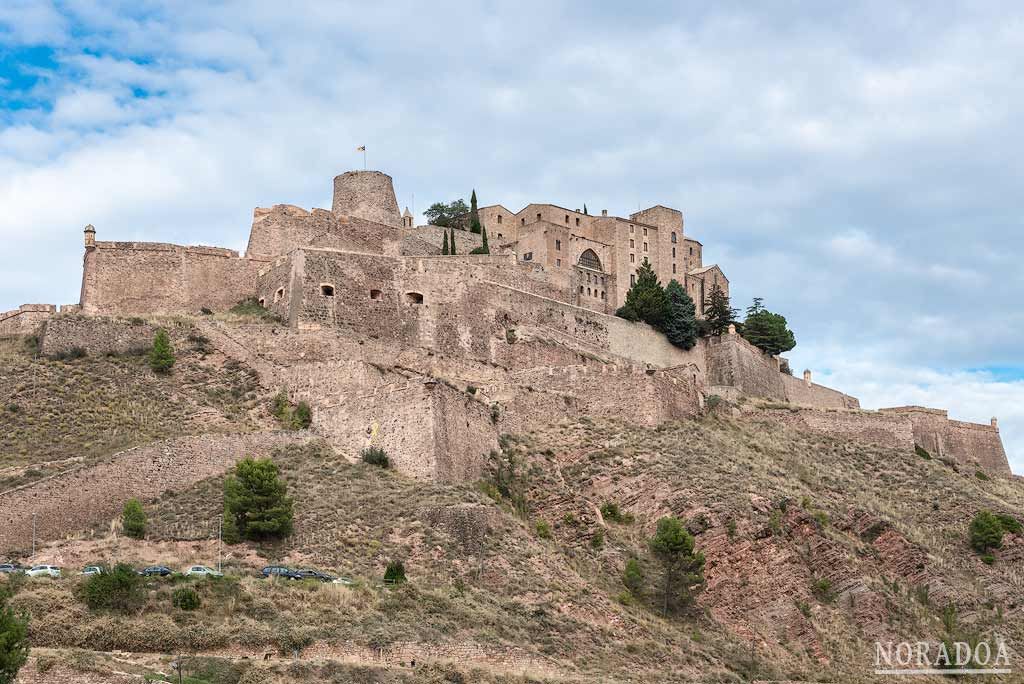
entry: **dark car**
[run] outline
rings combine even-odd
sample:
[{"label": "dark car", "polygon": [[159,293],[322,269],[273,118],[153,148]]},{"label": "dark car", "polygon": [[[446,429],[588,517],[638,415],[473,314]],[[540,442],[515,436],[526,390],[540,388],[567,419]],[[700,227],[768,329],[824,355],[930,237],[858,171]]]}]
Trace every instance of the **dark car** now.
[{"label": "dark car", "polygon": [[174,573],[171,569],[165,566],[149,566],[139,571],[140,575],[149,577],[154,576],[164,577],[169,576]]},{"label": "dark car", "polygon": [[331,582],[337,579],[333,576],[323,572],[311,569],[302,569],[295,572],[303,579],[316,579],[322,582]]},{"label": "dark car", "polygon": [[5,563],[0,565],[0,574],[8,574],[25,573],[26,568],[17,563]]},{"label": "dark car", "polygon": [[267,566],[262,569],[262,576],[266,578],[277,577],[284,579],[298,580],[303,579],[302,575],[295,571],[284,566]]}]

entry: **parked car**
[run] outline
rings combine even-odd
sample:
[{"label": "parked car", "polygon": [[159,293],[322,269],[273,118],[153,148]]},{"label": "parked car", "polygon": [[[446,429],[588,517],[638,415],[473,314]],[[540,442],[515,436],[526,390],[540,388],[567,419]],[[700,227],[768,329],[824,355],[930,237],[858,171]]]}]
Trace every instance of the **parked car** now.
[{"label": "parked car", "polygon": [[173,571],[169,567],[157,565],[158,566],[150,566],[138,571],[138,574],[148,577],[153,576],[165,577],[173,574]]},{"label": "parked car", "polygon": [[284,566],[267,566],[262,569],[261,573],[264,578],[277,577],[284,579],[297,580],[303,579],[303,576],[297,572]]},{"label": "parked car", "polygon": [[0,573],[5,574],[19,574],[25,572],[26,568],[17,563],[8,563],[0,564]]},{"label": "parked car", "polygon": [[332,582],[335,578],[335,577],[326,573],[317,570],[309,569],[296,570],[297,574],[303,579],[315,579],[324,582]]},{"label": "parked car", "polygon": [[61,570],[59,567],[52,565],[37,565],[29,569],[25,574],[31,577],[48,576],[48,577],[57,578],[61,576]]},{"label": "parked car", "polygon": [[88,576],[95,575],[103,574],[103,567],[95,565],[90,566],[85,566],[80,574]]},{"label": "parked car", "polygon": [[356,583],[350,578],[345,576],[340,576],[333,579],[331,583],[346,586],[352,586]]},{"label": "parked car", "polygon": [[209,577],[223,577],[224,574],[206,566],[194,565],[189,568],[184,575],[188,576]]}]

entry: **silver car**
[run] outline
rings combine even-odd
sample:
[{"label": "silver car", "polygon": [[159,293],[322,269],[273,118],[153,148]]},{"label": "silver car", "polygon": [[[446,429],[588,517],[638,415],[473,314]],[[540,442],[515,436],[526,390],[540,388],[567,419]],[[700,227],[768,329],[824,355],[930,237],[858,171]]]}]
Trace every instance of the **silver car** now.
[{"label": "silver car", "polygon": [[187,576],[212,577],[223,577],[223,574],[208,567],[199,565],[191,566],[185,574]]},{"label": "silver car", "polygon": [[59,578],[61,575],[61,570],[59,567],[52,565],[35,565],[25,573],[31,577],[47,576],[53,578]]}]

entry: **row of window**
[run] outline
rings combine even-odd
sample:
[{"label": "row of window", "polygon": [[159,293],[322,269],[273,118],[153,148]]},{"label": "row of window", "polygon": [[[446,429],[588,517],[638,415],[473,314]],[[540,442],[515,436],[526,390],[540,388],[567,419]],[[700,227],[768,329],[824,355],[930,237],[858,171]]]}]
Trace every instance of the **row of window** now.
[{"label": "row of window", "polygon": [[603,290],[598,290],[597,288],[593,288],[587,287],[586,289],[583,285],[579,285],[579,294],[582,296],[585,290],[587,296],[598,297],[603,300],[606,300],[606,292]]}]

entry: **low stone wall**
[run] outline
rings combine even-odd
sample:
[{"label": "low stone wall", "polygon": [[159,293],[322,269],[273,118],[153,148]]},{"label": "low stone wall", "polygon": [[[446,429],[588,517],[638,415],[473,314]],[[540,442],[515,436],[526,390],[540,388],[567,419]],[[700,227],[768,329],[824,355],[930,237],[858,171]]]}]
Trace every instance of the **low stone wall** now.
[{"label": "low stone wall", "polygon": [[[142,319],[122,319],[61,314],[48,320],[42,330],[40,344],[41,353],[48,356],[60,356],[77,349],[91,356],[137,353],[150,348],[158,327]],[[173,346],[180,346],[191,329],[191,325],[180,323],[167,325]]]},{"label": "low stone wall", "polygon": [[0,336],[32,335],[37,333],[45,322],[57,312],[57,306],[49,304],[26,304],[21,306],[16,310],[0,313]]},{"label": "low stone wall", "polygon": [[836,390],[814,383],[809,383],[782,372],[781,377],[784,387],[787,400],[792,403],[804,406],[809,406],[819,408],[860,408],[859,400]]},{"label": "low stone wall", "polygon": [[862,444],[871,444],[908,452],[914,449],[913,428],[909,421],[902,417],[883,413],[855,410],[831,409],[826,410],[808,407],[770,408],[752,406],[745,409],[749,414],[800,429],[845,439]]},{"label": "low stone wall", "polygon": [[96,465],[77,468],[23,487],[0,493],[0,500],[4,504],[0,513],[0,557],[16,556],[31,547],[34,518],[37,542],[61,538],[95,525],[103,525],[118,517],[126,500],[130,498],[145,500],[156,498],[168,489],[181,489],[209,477],[223,473],[245,456],[265,457],[278,447],[307,441],[312,437],[307,433],[290,433],[269,432],[237,435],[219,435],[211,434],[167,440],[121,452]]}]

